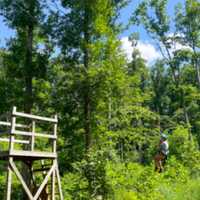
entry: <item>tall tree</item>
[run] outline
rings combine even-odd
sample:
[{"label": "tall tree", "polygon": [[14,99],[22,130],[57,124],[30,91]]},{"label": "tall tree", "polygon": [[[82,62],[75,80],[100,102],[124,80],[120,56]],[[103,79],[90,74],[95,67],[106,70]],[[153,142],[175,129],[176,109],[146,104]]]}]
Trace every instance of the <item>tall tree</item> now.
[{"label": "tall tree", "polygon": [[[61,50],[65,62],[66,68],[73,68],[79,77],[76,84],[78,83],[78,91],[76,91],[76,95],[78,95],[80,108],[81,122],[84,130],[85,146],[86,151],[89,149],[92,143],[92,137],[93,111],[95,108],[95,103],[93,98],[95,91],[95,85],[99,86],[99,83],[95,83],[95,77],[90,77],[92,71],[98,70],[103,66],[105,61],[110,56],[106,53],[110,53],[109,49],[111,45],[115,45],[116,42],[111,42],[116,39],[116,33],[117,29],[115,26],[115,21],[119,8],[124,5],[125,1],[99,0],[92,1],[90,0],[76,2],[68,0],[61,1],[63,11],[55,13],[48,19],[55,27],[55,24],[59,24],[55,30],[53,37],[57,39],[57,43]],[[58,18],[58,21],[54,20]]]},{"label": "tall tree", "polygon": [[135,24],[143,24],[145,28],[149,34],[154,40],[158,46],[159,49],[163,57],[163,60],[166,66],[169,66],[169,73],[171,74],[171,78],[174,83],[171,97],[178,103],[178,106],[172,111],[172,115],[175,115],[176,111],[180,109],[183,111],[182,113],[186,124],[190,124],[190,121],[188,113],[185,102],[184,90],[181,86],[181,74],[181,66],[179,62],[177,62],[177,56],[176,58],[177,51],[174,50],[174,45],[177,41],[176,34],[172,34],[171,32],[170,19],[167,13],[167,0],[158,0],[160,1],[152,0],[147,0],[149,1],[144,1],[140,4],[131,18],[131,22]]},{"label": "tall tree", "polygon": [[41,26],[44,19],[44,15],[43,10],[45,1],[32,0],[28,1],[18,0],[14,1],[10,0],[6,0],[4,1],[0,1],[0,7],[1,13],[4,17],[5,21],[8,26],[16,31],[15,37],[9,41],[8,47],[8,53],[5,57],[5,62],[4,63],[7,68],[7,72],[12,76],[18,79],[22,83],[21,87],[21,93],[23,97],[22,101],[23,103],[25,112],[30,113],[33,107],[34,102],[33,87],[33,77],[40,77],[42,72],[44,72],[46,60],[45,61],[46,55],[38,51],[38,46],[42,44],[42,43],[38,41],[38,38],[42,38],[41,30]]},{"label": "tall tree", "polygon": [[178,36],[179,41],[182,45],[187,46],[192,49],[192,54],[190,58],[192,66],[193,66],[196,72],[196,81],[199,88],[200,88],[200,66],[199,68],[200,62],[199,63],[200,58],[200,54],[199,50],[200,44],[200,27],[199,23],[200,19],[200,2],[196,0],[186,0],[184,8],[181,4],[178,5],[176,9],[176,25]]},{"label": "tall tree", "polygon": [[[0,14],[3,15],[4,19],[6,23],[10,28],[15,30],[15,36],[11,38],[7,46],[8,46],[5,53],[3,57],[3,61],[9,87],[9,91],[7,91],[8,99],[5,99],[5,101],[9,102],[10,106],[15,105],[22,109],[27,113],[31,113],[34,107],[37,108],[36,101],[36,79],[44,78],[46,69],[46,65],[48,62],[48,51],[41,49],[41,46],[45,46],[44,42],[46,38],[42,33],[42,25],[44,21],[44,7],[46,1],[32,0],[28,1],[22,0],[2,0],[0,3]],[[30,172],[32,163],[23,163],[23,174],[28,186],[33,189],[33,179]],[[24,199],[27,199],[27,197],[24,193]]]}]

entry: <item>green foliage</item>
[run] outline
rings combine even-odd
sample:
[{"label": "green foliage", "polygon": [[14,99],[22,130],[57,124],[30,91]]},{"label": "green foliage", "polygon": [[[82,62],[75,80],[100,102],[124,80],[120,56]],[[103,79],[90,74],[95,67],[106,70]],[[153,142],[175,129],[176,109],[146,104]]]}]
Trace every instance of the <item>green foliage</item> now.
[{"label": "green foliage", "polygon": [[64,193],[65,200],[80,199],[88,199],[89,195],[88,191],[87,190],[88,184],[87,179],[81,176],[80,174],[76,173],[67,173],[64,177],[63,175],[63,180],[62,185]]},{"label": "green foliage", "polygon": [[187,129],[182,127],[177,127],[172,134],[169,139],[171,145],[170,152],[174,155],[176,155],[176,158],[182,162],[183,164],[189,168],[191,173],[196,176],[198,176],[199,172],[199,166],[200,168],[199,162],[200,156],[197,143],[196,142],[195,138],[191,138]]},{"label": "green foliage", "polygon": [[198,200],[199,198],[199,180],[193,180],[193,179],[184,184],[180,183],[173,184],[169,185],[162,185],[162,188],[159,188],[159,189],[162,193],[165,198],[165,200],[187,200],[191,199]]},{"label": "green foliage", "polygon": [[[142,24],[146,31],[159,46],[164,59],[157,60],[149,68],[137,49],[138,37],[135,33],[129,39],[133,46],[132,61],[127,60],[121,49],[121,43],[118,38],[121,28],[117,21],[121,8],[127,4],[127,0],[68,0],[40,1],[36,0],[26,1],[20,0],[14,1],[6,0],[0,2],[0,14],[4,16],[6,24],[16,31],[16,35],[9,40],[6,49],[0,51],[0,113],[7,113],[14,104],[22,110],[27,110],[42,115],[49,115],[58,114],[59,122],[58,129],[59,133],[58,146],[59,164],[62,180],[64,196],[66,200],[170,200],[199,200],[200,154],[199,150],[200,138],[200,97],[199,93],[200,79],[199,59],[200,35],[199,21],[200,17],[200,3],[196,0],[187,0],[184,6],[180,5],[176,7],[174,24],[177,34],[171,34],[172,26],[172,18],[166,13],[168,0],[145,0],[141,2],[132,15],[130,23],[136,25]],[[170,152],[164,172],[160,174],[155,172],[152,161],[157,151],[157,147],[160,137],[160,132],[165,132],[169,137]],[[13,194],[16,200],[22,198],[20,187],[15,177]],[[0,198],[5,188],[5,174],[0,173]],[[48,148],[49,143],[45,140],[40,140],[37,149]],[[183,49],[173,49],[175,44],[188,46]],[[49,130],[46,125],[36,130],[40,132]],[[0,144],[1,151],[8,147]],[[4,165],[0,162],[0,169]]]}]

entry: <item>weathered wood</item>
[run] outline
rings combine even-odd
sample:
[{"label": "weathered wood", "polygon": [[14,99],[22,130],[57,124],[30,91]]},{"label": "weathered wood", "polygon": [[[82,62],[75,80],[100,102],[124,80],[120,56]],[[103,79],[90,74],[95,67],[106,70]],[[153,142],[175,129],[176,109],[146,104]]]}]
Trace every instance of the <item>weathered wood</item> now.
[{"label": "weathered wood", "polygon": [[10,157],[15,157],[15,159],[20,160],[20,159],[22,160],[26,159],[27,160],[34,160],[49,159],[53,159],[57,158],[57,154],[56,153],[46,152],[42,152],[36,151],[38,152],[25,151],[19,150],[15,150],[11,152],[9,151],[0,151],[0,158],[2,159],[6,159]]},{"label": "weathered wood", "polygon": [[38,157],[42,159],[43,158],[56,158],[57,156],[55,153],[38,151],[33,151],[35,152],[30,151],[14,150],[10,153],[10,156],[15,156],[30,157]]},{"label": "weathered wood", "polygon": [[42,191],[47,183],[49,178],[54,170],[55,170],[56,164],[57,163],[54,163],[49,171],[46,176],[39,188],[34,197],[33,200],[37,200],[39,197]]},{"label": "weathered wood", "polygon": [[[53,133],[54,137],[57,138],[57,124],[54,124],[54,128]],[[53,142],[53,151],[55,154],[56,150],[57,142],[55,139]],[[55,115],[55,120],[57,120],[57,115]]]},{"label": "weathered wood", "polygon": [[11,126],[11,123],[9,122],[0,121],[0,125],[3,126]]},{"label": "weathered wood", "polygon": [[61,182],[60,178],[58,165],[57,161],[55,161],[56,165],[56,173],[58,185],[59,192],[60,198],[60,200],[64,200],[62,190]]},{"label": "weathered wood", "polygon": [[22,185],[24,189],[24,190],[28,196],[30,200],[33,200],[33,197],[30,191],[23,178],[16,166],[14,162],[12,161],[10,161],[10,166],[11,164],[12,169],[16,175]]},{"label": "weathered wood", "polygon": [[[51,200],[55,200],[55,174],[56,176],[55,172],[56,174],[55,169],[52,173],[51,182]],[[53,163],[55,163],[55,160],[53,160]]]},{"label": "weathered wood", "polygon": [[31,136],[32,138],[32,136],[36,137],[40,137],[52,139],[57,139],[57,137],[53,135],[48,134],[36,133],[29,132],[16,130],[15,131],[10,133],[13,135],[17,135],[26,136]]},{"label": "weathered wood", "polygon": [[[57,143],[57,125],[58,119],[56,114],[54,118],[42,117],[34,115],[22,113],[16,111],[16,107],[13,107],[11,118],[11,122],[0,122],[0,126],[5,126],[10,127],[10,131],[5,134],[10,136],[10,138],[0,138],[0,142],[9,142],[9,149],[6,151],[0,151],[0,157],[2,160],[4,159],[9,161],[9,164],[7,168],[7,193],[6,200],[11,200],[11,195],[12,177],[13,171],[22,185],[24,190],[28,196],[29,200],[41,200],[45,197],[43,197],[44,188],[50,186],[52,191],[48,194],[48,199],[55,200],[56,198],[56,181],[58,184],[58,189],[60,197],[60,200],[64,200],[62,192],[58,166],[56,149]],[[44,179],[41,185],[33,190],[32,191],[32,187],[28,188],[28,184],[25,181],[22,175],[13,161],[22,161],[28,165],[32,165],[35,160],[43,160],[46,159],[53,160],[49,166],[42,166],[42,169],[32,169],[32,172],[39,172],[44,173]],[[37,137],[46,138],[52,141],[51,152],[39,151],[35,151],[35,144]],[[52,123],[53,127],[53,133],[49,134],[45,133],[36,133],[36,121],[48,122]],[[16,123],[16,119],[17,118],[22,117],[30,119],[32,126],[23,125],[23,124]],[[14,143],[25,144],[29,144],[28,148],[21,150],[14,150]],[[14,138],[18,136],[25,136],[30,138],[26,140],[16,139]],[[27,131],[21,130],[15,130],[18,128],[31,128],[31,130],[27,129]],[[51,182],[49,180],[51,176]]]},{"label": "weathered wood", "polygon": [[[51,181],[51,200],[55,200],[55,192],[56,176],[56,170],[54,170],[52,174]],[[53,140],[53,149],[52,149],[55,154],[56,152],[57,141],[55,140]],[[54,128],[53,132],[55,137],[57,137],[57,124],[54,124]],[[52,162],[56,164],[57,167],[57,163],[56,160],[52,160],[54,161]],[[56,115],[54,117],[57,121],[57,115]]]},{"label": "weathered wood", "polygon": [[11,162],[13,158],[10,158],[8,163],[7,170],[7,182],[6,187],[7,185],[6,192],[6,200],[11,200],[11,196],[12,182],[12,170],[10,166],[10,160]]},{"label": "weathered wood", "polygon": [[32,121],[32,134],[33,134],[31,138],[31,151],[34,151],[35,141],[35,121]]},{"label": "weathered wood", "polygon": [[[9,122],[0,121],[0,126],[5,126],[10,127],[11,125],[11,123]],[[17,123],[15,126],[15,127],[22,128],[29,128],[29,126]]]},{"label": "weathered wood", "polygon": [[57,123],[59,121],[53,118],[43,117],[35,115],[24,113],[20,112],[16,112],[16,111],[12,114],[15,116],[17,116],[31,119],[36,120],[44,121],[49,122]]},{"label": "weathered wood", "polygon": [[[30,142],[26,140],[22,140],[14,139],[13,142],[16,143],[25,144],[29,144]],[[0,138],[0,142],[10,142],[10,139],[8,138]]]},{"label": "weathered wood", "polygon": [[[13,107],[12,115],[11,126],[11,133],[15,131],[15,129],[16,117],[14,116],[13,115],[14,112],[16,112],[16,107]],[[15,136],[10,134],[10,140],[9,151],[11,152],[14,148],[14,142]]]}]

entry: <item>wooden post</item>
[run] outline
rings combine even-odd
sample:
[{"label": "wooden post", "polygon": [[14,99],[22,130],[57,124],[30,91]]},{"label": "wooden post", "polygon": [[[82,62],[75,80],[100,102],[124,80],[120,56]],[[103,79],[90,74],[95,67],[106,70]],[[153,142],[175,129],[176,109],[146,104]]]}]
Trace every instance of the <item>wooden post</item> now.
[{"label": "wooden post", "polygon": [[[13,161],[13,157],[9,157],[7,171],[7,187],[6,196],[6,200],[11,200],[11,196],[12,184],[12,175],[11,162]],[[11,125],[10,136],[9,149],[9,153],[11,153],[13,151],[14,147],[14,136],[13,134],[15,130],[16,118],[14,115],[14,114],[16,111],[16,107],[13,107],[12,114]]]},{"label": "wooden post", "polygon": [[34,151],[35,139],[35,121],[32,121],[32,130],[31,143],[31,151]]},{"label": "wooden post", "polygon": [[12,116],[11,127],[10,140],[9,151],[11,154],[14,149],[14,135],[15,131],[16,117],[15,118],[14,114],[16,111],[16,107],[13,107]]},{"label": "wooden post", "polygon": [[47,183],[49,178],[52,174],[53,171],[55,170],[56,164],[54,163],[48,173],[40,186],[33,199],[33,200],[37,200],[39,197],[42,191]]},{"label": "wooden post", "polygon": [[[52,174],[51,181],[51,191],[52,189],[51,194],[51,200],[55,200],[55,182],[56,184],[55,180],[56,172],[56,168],[55,168]],[[53,131],[53,135],[56,137],[54,138],[57,138],[57,123],[58,122],[54,123]],[[56,139],[54,139],[53,141],[53,145],[52,149],[53,153],[56,153],[56,149],[57,143]],[[54,158],[53,163],[54,165],[55,163],[57,167],[56,161]],[[54,118],[57,122],[57,115],[55,115]]]},{"label": "wooden post", "polygon": [[33,196],[30,191],[30,190],[27,185],[19,171],[16,166],[14,162],[12,161],[11,160],[10,164],[13,171],[16,175],[22,185],[24,189],[24,190],[28,196],[29,198],[29,200],[33,200]]},{"label": "wooden post", "polygon": [[[56,139],[57,137],[57,123],[58,122],[54,123],[54,127],[53,134]],[[55,138],[53,141],[53,153],[56,153],[56,149],[57,141]],[[55,115],[54,118],[57,122],[57,115]]]},{"label": "wooden post", "polygon": [[[51,177],[51,200],[55,200],[55,168],[54,170]],[[55,160],[53,160],[53,163],[55,163]]]},{"label": "wooden post", "polygon": [[6,187],[7,185],[6,192],[6,200],[11,200],[11,196],[12,182],[12,171],[10,165],[10,159],[13,159],[11,158],[10,158],[8,163],[7,170],[7,182]]},{"label": "wooden post", "polygon": [[61,182],[60,178],[58,164],[56,160],[56,173],[58,185],[59,192],[60,198],[60,200],[64,200],[62,190]]}]

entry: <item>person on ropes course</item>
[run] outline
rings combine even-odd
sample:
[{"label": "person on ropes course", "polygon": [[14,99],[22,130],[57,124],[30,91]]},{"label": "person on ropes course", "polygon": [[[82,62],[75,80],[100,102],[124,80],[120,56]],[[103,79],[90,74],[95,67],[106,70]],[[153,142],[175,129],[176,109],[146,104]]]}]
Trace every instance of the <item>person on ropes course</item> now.
[{"label": "person on ropes course", "polygon": [[165,162],[166,164],[167,157],[169,153],[169,145],[167,140],[167,136],[165,134],[161,134],[161,138],[159,144],[158,152],[155,157],[154,159],[155,161],[155,171],[157,171],[161,173],[162,171],[163,173]]}]

